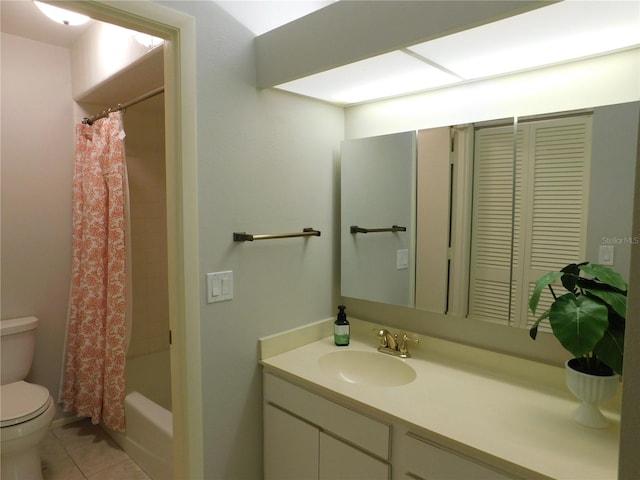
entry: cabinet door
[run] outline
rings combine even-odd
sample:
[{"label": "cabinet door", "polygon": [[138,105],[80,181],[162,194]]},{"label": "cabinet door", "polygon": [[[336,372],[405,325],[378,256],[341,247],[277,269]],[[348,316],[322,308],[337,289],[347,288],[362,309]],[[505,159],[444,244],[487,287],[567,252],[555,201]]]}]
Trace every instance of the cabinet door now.
[{"label": "cabinet door", "polygon": [[319,480],[389,480],[389,465],[320,431],[320,457]]},{"label": "cabinet door", "polygon": [[316,426],[320,430],[332,433],[334,437],[342,439],[381,459],[388,460],[390,453],[390,444],[391,430],[389,425],[368,416],[351,408],[347,408],[278,377],[267,373],[265,377],[264,388],[264,398],[267,403],[279,407],[283,410]]},{"label": "cabinet door", "polygon": [[264,410],[264,480],[316,480],[318,476],[318,459],[319,429],[267,403]]},{"label": "cabinet door", "polygon": [[442,448],[425,439],[409,434],[405,438],[405,444],[404,449],[406,465],[406,477],[413,479],[440,480],[458,480],[462,479],[485,480],[512,480],[508,476],[487,465],[482,464]]}]

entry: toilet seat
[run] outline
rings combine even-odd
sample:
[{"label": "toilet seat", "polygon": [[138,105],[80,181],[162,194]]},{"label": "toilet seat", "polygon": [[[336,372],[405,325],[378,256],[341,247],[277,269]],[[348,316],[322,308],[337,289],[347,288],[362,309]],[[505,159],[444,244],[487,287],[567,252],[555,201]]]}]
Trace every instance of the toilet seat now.
[{"label": "toilet seat", "polygon": [[23,381],[20,381],[0,386],[0,428],[8,427],[26,422],[40,415],[50,407],[50,396],[49,392],[45,387],[33,384]]}]

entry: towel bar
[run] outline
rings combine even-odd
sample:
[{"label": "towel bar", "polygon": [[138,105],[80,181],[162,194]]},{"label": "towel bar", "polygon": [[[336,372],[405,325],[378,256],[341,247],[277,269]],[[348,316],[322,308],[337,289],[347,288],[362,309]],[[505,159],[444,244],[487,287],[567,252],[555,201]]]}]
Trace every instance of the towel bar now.
[{"label": "towel bar", "polygon": [[393,225],[393,226],[389,228],[385,228],[369,229],[356,226],[351,226],[349,231],[353,234],[360,233],[370,233],[385,232],[389,232],[406,231],[406,227],[402,227],[397,225]]},{"label": "towel bar", "polygon": [[304,228],[302,232],[287,233],[275,234],[248,234],[244,232],[233,232],[233,241],[248,241],[285,238],[298,237],[321,236],[321,232],[312,228]]}]

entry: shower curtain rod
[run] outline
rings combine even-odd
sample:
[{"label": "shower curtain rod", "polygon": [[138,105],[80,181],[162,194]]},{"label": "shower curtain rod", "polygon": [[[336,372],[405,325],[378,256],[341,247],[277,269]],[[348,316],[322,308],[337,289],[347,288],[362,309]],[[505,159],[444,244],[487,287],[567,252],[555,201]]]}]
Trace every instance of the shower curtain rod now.
[{"label": "shower curtain rod", "polygon": [[128,102],[112,107],[97,114],[93,115],[89,117],[85,117],[82,121],[83,124],[92,125],[96,120],[107,117],[112,112],[124,110],[129,107],[155,96],[164,92],[164,86],[161,86]]}]

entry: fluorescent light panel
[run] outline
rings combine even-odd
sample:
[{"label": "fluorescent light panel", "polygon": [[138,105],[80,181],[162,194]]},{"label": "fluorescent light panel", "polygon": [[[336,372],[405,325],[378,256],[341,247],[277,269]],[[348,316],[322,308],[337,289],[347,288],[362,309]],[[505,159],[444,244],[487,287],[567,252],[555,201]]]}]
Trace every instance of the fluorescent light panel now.
[{"label": "fluorescent light panel", "polygon": [[[281,89],[342,105],[353,104],[441,87],[467,80],[484,78],[556,64],[640,45],[640,3],[636,1],[578,1],[562,2],[509,18],[410,47],[406,50],[425,58],[428,63],[421,62],[413,56],[397,51],[350,64],[280,85]],[[441,71],[432,65],[443,66]]]},{"label": "fluorescent light panel", "polygon": [[640,43],[640,3],[633,1],[566,1],[503,20],[414,46],[409,49],[458,74],[465,79],[475,79],[530,69],[613,51]]},{"label": "fluorescent light panel", "polygon": [[378,96],[383,92],[385,96],[399,95],[450,84],[457,82],[458,78],[418,60],[412,56],[396,51],[333,69],[280,85],[277,87],[291,92],[325,100],[333,103],[342,104],[362,102]]}]

